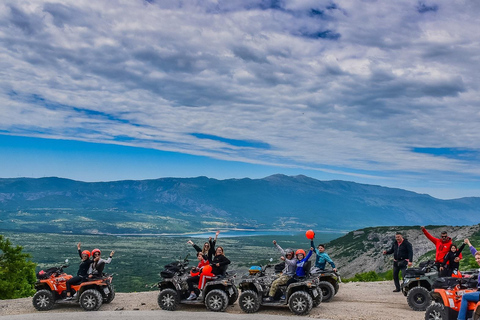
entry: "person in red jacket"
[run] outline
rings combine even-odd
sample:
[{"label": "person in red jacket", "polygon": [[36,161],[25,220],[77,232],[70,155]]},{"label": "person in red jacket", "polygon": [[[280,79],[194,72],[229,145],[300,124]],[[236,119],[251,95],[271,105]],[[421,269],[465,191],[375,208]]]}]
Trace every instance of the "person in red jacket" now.
[{"label": "person in red jacket", "polygon": [[440,268],[444,263],[444,258],[446,255],[450,250],[452,243],[452,239],[448,236],[446,231],[442,231],[441,234],[441,238],[436,238],[431,235],[425,228],[424,226],[421,226],[421,228],[426,237],[434,244],[436,248],[435,265],[437,266],[437,270],[441,271],[440,270]]}]

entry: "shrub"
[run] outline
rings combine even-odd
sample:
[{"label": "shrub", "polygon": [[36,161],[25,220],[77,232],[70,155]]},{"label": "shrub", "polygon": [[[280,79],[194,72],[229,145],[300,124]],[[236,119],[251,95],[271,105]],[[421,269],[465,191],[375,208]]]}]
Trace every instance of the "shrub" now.
[{"label": "shrub", "polygon": [[0,299],[11,299],[32,296],[35,292],[34,286],[36,281],[35,268],[36,265],[30,261],[30,255],[22,252],[23,248],[20,246],[13,247],[9,239],[4,237],[3,235],[0,235]]}]

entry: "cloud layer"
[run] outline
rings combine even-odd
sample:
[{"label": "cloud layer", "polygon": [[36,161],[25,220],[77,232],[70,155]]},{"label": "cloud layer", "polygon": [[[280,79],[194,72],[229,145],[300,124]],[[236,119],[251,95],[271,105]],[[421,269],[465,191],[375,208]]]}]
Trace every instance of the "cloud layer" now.
[{"label": "cloud layer", "polygon": [[285,166],[295,166],[357,175],[433,179],[452,179],[477,180],[480,176],[478,140],[480,136],[479,115],[480,46],[478,32],[479,3],[457,1],[307,1],[218,0],[204,1],[8,1],[0,3],[0,133],[124,144],[207,156],[219,159]]}]

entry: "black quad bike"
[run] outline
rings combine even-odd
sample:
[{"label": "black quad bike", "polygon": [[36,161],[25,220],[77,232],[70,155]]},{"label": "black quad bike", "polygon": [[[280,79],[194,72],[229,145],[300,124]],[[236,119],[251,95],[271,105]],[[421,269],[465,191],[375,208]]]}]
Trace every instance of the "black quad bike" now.
[{"label": "black quad bike", "polygon": [[[277,278],[274,272],[268,272],[266,271],[274,265],[266,265],[259,270],[244,277],[239,285],[241,292],[239,299],[240,308],[247,313],[254,313],[258,311],[261,306],[283,306],[288,305],[293,314],[300,315],[305,315],[309,313],[313,307],[318,306],[322,300],[322,291],[318,286],[319,280],[319,276],[309,277],[288,285],[279,286],[273,301],[271,302],[264,301],[268,294],[273,281]],[[284,299],[280,298],[284,295]]]},{"label": "black quad bike", "polygon": [[235,275],[226,274],[225,276],[217,276],[206,282],[205,287],[201,291],[195,285],[195,292],[199,298],[192,300],[187,300],[190,294],[186,280],[190,277],[188,265],[188,256],[182,261],[177,261],[165,266],[165,270],[161,272],[163,280],[158,283],[159,293],[157,302],[161,309],[171,311],[176,310],[179,304],[184,304],[205,305],[208,310],[218,312],[224,312],[228,305],[233,305],[238,297],[238,290],[234,283]]},{"label": "black quad bike", "polygon": [[407,303],[412,310],[419,311],[425,311],[432,301],[430,292],[435,281],[439,278],[438,271],[433,260],[427,260],[419,264],[419,267],[411,268],[406,269],[401,287],[402,292],[407,298]]},{"label": "black quad bike", "polygon": [[322,302],[328,302],[332,300],[334,296],[338,293],[339,289],[339,283],[341,283],[341,279],[340,275],[336,272],[332,270],[328,270],[312,269],[310,274],[311,278],[316,276],[319,277],[319,281],[318,286],[322,292]]}]

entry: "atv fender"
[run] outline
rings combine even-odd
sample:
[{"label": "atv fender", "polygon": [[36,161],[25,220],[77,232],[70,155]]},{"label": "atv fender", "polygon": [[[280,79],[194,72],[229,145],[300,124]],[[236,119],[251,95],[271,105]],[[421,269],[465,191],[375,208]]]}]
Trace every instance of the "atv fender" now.
[{"label": "atv fender", "polygon": [[263,292],[262,287],[259,283],[247,280],[247,281],[242,282],[239,286],[239,287],[242,292],[247,290],[251,290],[261,295]]}]

